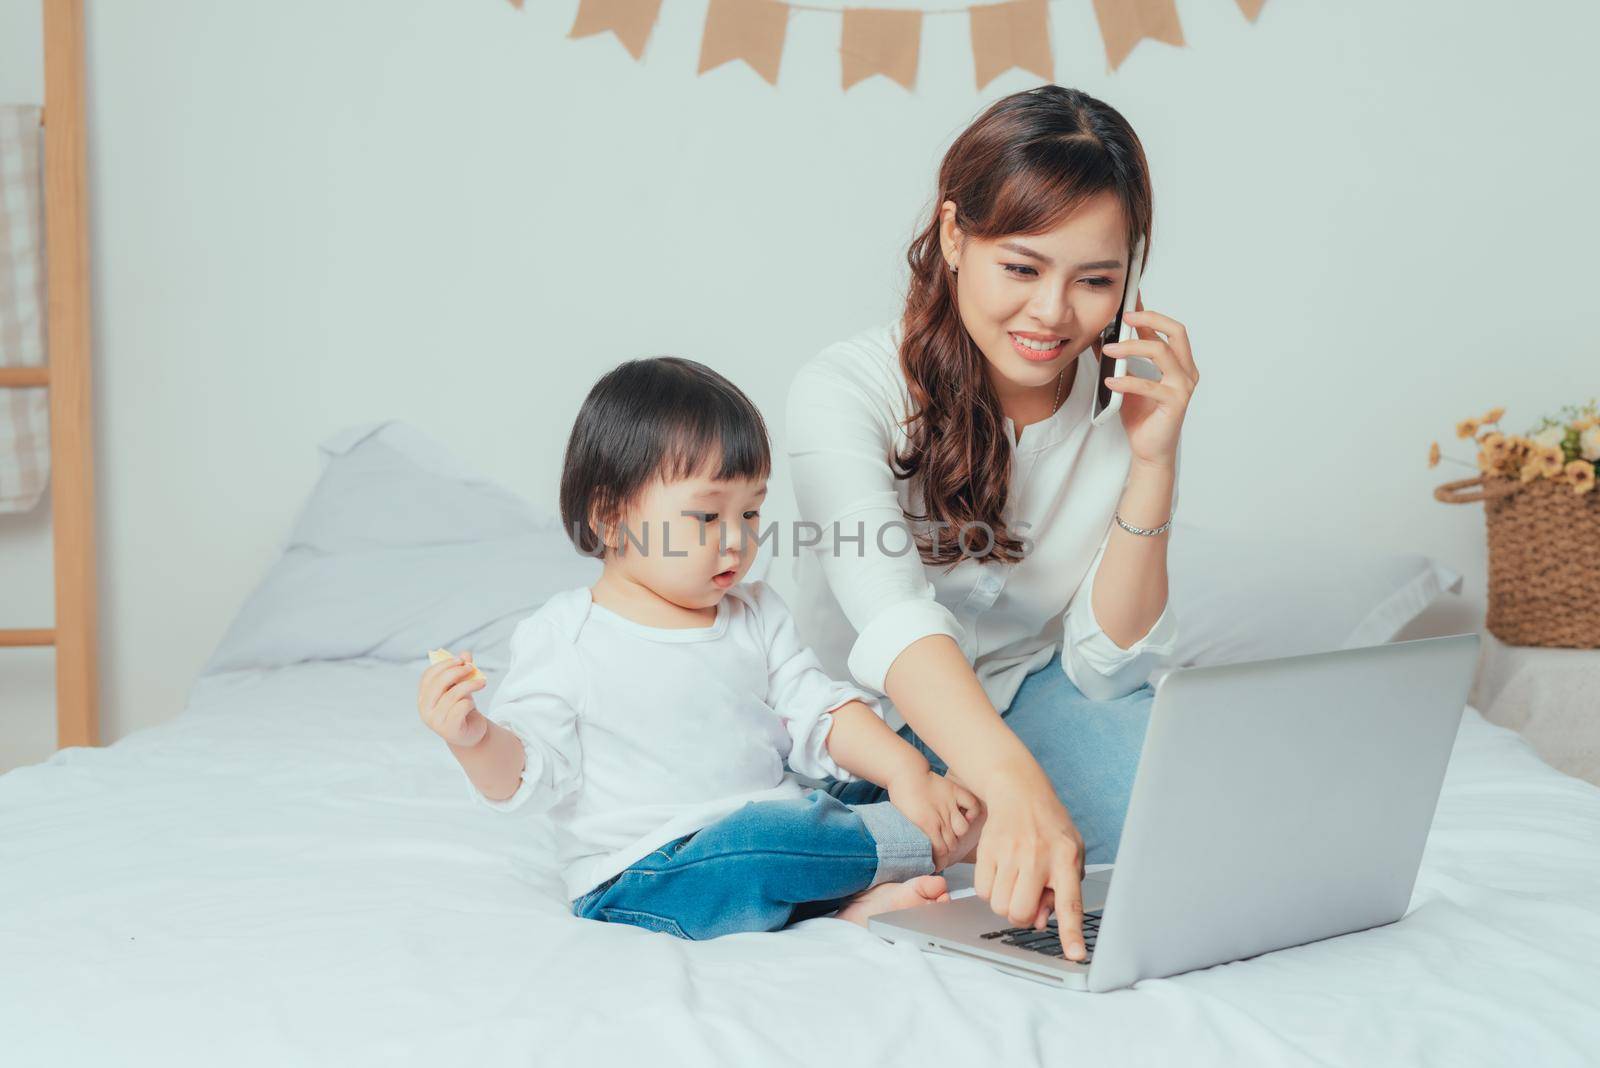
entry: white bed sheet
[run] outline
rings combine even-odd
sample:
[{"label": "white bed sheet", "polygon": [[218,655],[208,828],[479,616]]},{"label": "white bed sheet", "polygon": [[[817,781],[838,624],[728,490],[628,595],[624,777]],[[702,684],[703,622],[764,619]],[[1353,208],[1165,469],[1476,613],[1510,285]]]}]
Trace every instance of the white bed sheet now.
[{"label": "white bed sheet", "polygon": [[203,676],[183,716],[103,749],[74,749],[0,777],[0,1059],[7,1065],[147,1064],[1007,1064],[1592,1064],[1600,1059],[1600,789],[1547,768],[1520,739],[1467,708],[1409,914],[1398,924],[1103,995],[1072,994],[883,942],[858,927],[820,918],[783,932],[690,943],[628,927],[580,921],[566,913],[539,819],[473,809],[449,753],[419,724],[413,704],[417,666],[361,660]]}]

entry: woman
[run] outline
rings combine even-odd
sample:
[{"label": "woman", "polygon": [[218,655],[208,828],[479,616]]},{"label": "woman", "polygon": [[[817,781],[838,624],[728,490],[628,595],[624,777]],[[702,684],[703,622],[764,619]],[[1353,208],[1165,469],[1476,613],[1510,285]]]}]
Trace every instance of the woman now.
[{"label": "woman", "polygon": [[[1102,351],[1099,336],[1120,307],[1133,245],[1151,232],[1152,198],[1146,160],[1137,136],[1116,110],[1078,91],[1047,85],[997,101],[957,138],[943,159],[933,217],[907,252],[912,275],[904,314],[896,321],[825,349],[798,372],[787,401],[788,442],[800,518],[821,532],[816,545],[798,558],[796,612],[804,634],[831,671],[886,695],[890,719],[931,761],[970,787],[986,804],[986,820],[975,853],[975,890],[1012,923],[1042,925],[1056,908],[1067,957],[1081,960],[1082,865],[1113,860],[1152,699],[1150,669],[1173,648],[1177,620],[1167,602],[1166,553],[1183,419],[1199,376],[1183,325],[1138,303],[1138,338],[1104,351],[1153,360],[1159,378],[1124,376],[1107,380],[1122,396],[1120,416],[1093,427],[1088,418]],[[830,791],[852,804],[870,800],[871,784],[831,784]]]}]

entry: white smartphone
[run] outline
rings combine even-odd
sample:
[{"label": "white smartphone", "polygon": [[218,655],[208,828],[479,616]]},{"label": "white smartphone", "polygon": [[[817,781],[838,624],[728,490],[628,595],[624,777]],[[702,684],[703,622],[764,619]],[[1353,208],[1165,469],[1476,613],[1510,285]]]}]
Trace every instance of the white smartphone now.
[{"label": "white smartphone", "polygon": [[[1137,338],[1137,332],[1133,325],[1125,321],[1125,313],[1135,311],[1146,239],[1141,235],[1133,248],[1121,305],[1115,317],[1102,333],[1100,339],[1102,345]],[[1108,360],[1101,358],[1097,362],[1091,419],[1092,425],[1101,425],[1120,409],[1122,394],[1106,386]],[[1127,358],[1116,358],[1110,362],[1111,376],[1121,376],[1127,373]]]}]

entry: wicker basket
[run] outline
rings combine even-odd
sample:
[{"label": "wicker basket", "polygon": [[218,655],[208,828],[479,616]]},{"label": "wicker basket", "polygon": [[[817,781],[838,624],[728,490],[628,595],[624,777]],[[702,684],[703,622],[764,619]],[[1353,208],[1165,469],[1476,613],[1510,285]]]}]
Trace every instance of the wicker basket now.
[{"label": "wicker basket", "polygon": [[1507,645],[1600,648],[1600,490],[1577,495],[1567,485],[1540,478],[1527,483],[1504,477],[1482,475],[1436,487],[1434,497],[1451,504],[1485,502],[1488,550],[1488,586],[1487,629]]}]

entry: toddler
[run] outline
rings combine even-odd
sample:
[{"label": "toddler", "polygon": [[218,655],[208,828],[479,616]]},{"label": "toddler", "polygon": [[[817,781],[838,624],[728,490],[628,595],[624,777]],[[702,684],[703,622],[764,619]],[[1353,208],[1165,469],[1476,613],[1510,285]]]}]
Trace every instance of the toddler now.
[{"label": "toddler", "polygon": [[[595,584],[558,593],[514,628],[509,666],[485,715],[470,696],[483,685],[468,654],[430,666],[420,679],[418,712],[458,758],[476,802],[500,811],[547,810],[557,826],[566,892],[578,917],[631,924],[689,939],[780,928],[795,919],[832,912],[860,924],[875,913],[948,898],[945,880],[934,873],[966,852],[979,831],[981,805],[967,789],[931,771],[925,758],[884,723],[874,695],[828,677],[798,634],[783,600],[763,582],[740,582],[751,563],[771,459],[765,424],[751,401],[722,376],[692,360],[665,357],[629,361],[599,379],[583,404],[567,444],[560,490],[562,522],[580,551],[602,558],[602,574]],[[851,806],[800,782],[792,772],[813,778],[866,779],[887,789],[889,802]]]}]

